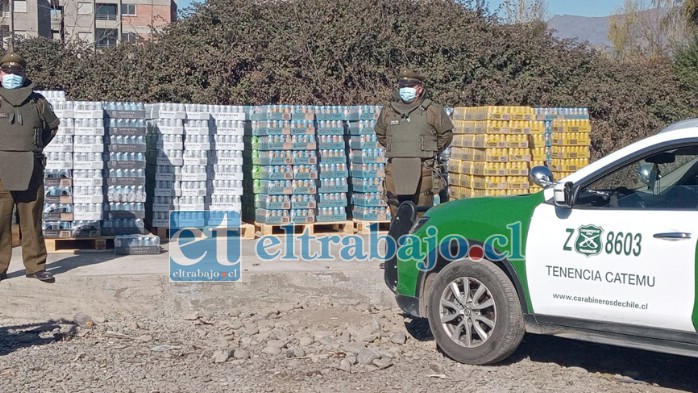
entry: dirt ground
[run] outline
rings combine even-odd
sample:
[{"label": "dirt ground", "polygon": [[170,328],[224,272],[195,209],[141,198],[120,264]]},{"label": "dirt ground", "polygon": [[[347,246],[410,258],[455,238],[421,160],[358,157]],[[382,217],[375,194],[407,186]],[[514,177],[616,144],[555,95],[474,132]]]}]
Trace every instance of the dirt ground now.
[{"label": "dirt ground", "polygon": [[276,264],[243,257],[243,282],[222,284],[171,284],[167,278],[167,254],[147,257],[130,256],[117,258],[110,254],[51,255],[50,270],[57,274],[57,283],[47,284],[24,278],[19,252],[16,248],[9,279],[0,283],[0,392],[225,392],[461,392],[661,392],[698,390],[698,385],[690,370],[697,364],[695,359],[528,334],[516,353],[503,364],[485,367],[462,365],[443,356],[436,347],[425,320],[413,320],[402,315],[385,285],[377,263],[348,264],[340,261]]}]

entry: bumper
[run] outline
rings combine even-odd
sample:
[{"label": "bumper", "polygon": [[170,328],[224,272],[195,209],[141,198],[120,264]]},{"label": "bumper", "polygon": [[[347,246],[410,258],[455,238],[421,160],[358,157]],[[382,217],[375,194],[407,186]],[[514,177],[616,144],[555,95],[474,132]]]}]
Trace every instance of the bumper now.
[{"label": "bumper", "polygon": [[407,314],[413,317],[417,318],[421,318],[420,309],[419,298],[401,295],[396,295],[396,301],[401,309]]}]

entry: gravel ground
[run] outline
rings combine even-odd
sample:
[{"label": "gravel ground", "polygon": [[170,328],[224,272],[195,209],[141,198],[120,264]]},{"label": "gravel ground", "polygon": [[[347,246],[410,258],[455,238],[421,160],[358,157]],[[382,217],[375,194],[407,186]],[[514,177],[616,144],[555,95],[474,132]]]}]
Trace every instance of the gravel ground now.
[{"label": "gravel ground", "polygon": [[487,367],[462,365],[443,356],[437,349],[425,320],[412,320],[402,315],[382,282],[381,269],[345,272],[291,272],[250,274],[243,284],[172,284],[159,275],[79,277],[59,276],[56,284],[48,285],[19,277],[0,283],[3,306],[0,310],[0,392],[237,392],[456,392],[646,392],[697,391],[698,385],[690,371],[697,364],[694,359],[527,334],[518,351],[504,363]]}]

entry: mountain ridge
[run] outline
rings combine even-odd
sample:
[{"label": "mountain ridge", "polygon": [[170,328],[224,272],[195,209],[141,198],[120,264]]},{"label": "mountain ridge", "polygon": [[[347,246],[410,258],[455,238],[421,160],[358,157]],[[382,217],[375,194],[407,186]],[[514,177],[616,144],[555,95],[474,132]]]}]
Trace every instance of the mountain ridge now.
[{"label": "mountain ridge", "polygon": [[575,39],[580,42],[587,42],[592,46],[602,48],[610,48],[611,44],[608,38],[609,24],[610,17],[590,17],[571,15],[554,15],[548,22],[548,29],[552,31],[555,37],[565,39]]},{"label": "mountain ridge", "polygon": [[[572,15],[555,15],[547,21],[548,29],[553,31],[553,35],[558,38],[567,39],[575,39],[580,42],[587,42],[592,46],[601,49],[607,49],[611,47],[611,43],[608,37],[610,16],[596,17],[592,17]],[[669,11],[665,8],[653,8],[638,12],[640,17],[652,23],[658,24],[660,19]]]}]

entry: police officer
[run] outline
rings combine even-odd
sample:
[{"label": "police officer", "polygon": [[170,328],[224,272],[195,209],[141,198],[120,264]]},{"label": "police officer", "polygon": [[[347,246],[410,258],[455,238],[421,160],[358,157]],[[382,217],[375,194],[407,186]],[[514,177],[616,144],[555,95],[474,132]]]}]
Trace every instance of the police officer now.
[{"label": "police officer", "polygon": [[[400,72],[398,82],[399,90],[394,92],[391,102],[383,107],[376,123],[375,130],[379,143],[386,149],[385,155],[388,160],[385,170],[386,199],[401,202],[409,199],[418,206],[433,206],[434,196],[446,187],[437,156],[449,146],[453,138],[453,124],[442,106],[426,97],[425,78],[412,70],[406,69]],[[397,206],[390,204],[391,212],[394,217],[397,212]],[[416,184],[405,191],[404,184]],[[410,191],[409,195],[403,194]]]},{"label": "police officer", "polygon": [[12,253],[11,230],[13,209],[16,205],[22,237],[22,254],[26,272],[26,277],[38,279],[45,282],[55,282],[53,275],[45,270],[47,255],[42,229],[42,218],[44,199],[44,175],[45,159],[43,155],[43,148],[50,143],[56,134],[59,124],[59,120],[44,97],[33,91],[34,83],[25,74],[27,62],[17,53],[7,53],[0,60],[0,267],[0,281],[6,278]]}]

